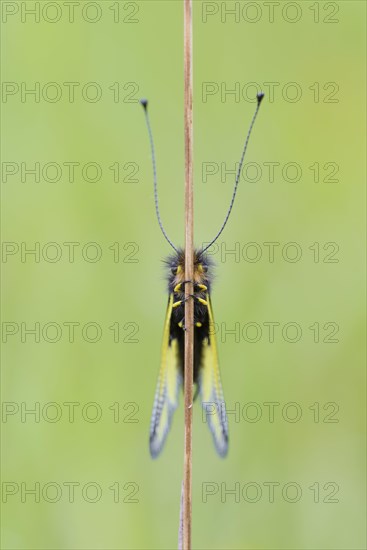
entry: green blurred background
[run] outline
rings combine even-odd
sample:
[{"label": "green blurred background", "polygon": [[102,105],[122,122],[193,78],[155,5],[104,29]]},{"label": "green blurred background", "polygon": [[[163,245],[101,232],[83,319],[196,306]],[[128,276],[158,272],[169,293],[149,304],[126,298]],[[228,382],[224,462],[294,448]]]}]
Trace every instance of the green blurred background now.
[{"label": "green blurred background", "polygon": [[[148,449],[149,422],[159,364],[166,295],[162,258],[170,252],[155,219],[148,138],[138,98],[148,96],[156,145],[162,217],[173,242],[183,244],[183,13],[181,1],[75,3],[74,23],[67,2],[41,2],[39,22],[24,10],[34,8],[34,2],[2,2],[2,79],[5,90],[2,101],[2,181],[3,289],[2,446],[3,516],[2,547],[8,549],[143,549],[176,547],[183,464],[183,419],[182,401],[161,458],[152,462]],[[227,407],[244,413],[230,416],[230,451],[225,461],[217,457],[197,402],[194,412],[193,547],[205,549],[365,549],[364,390],[364,240],[365,4],[361,1],[276,3],[272,22],[267,2],[194,3],[194,85],[195,227],[197,245],[212,238],[222,222],[232,191],[233,175],[221,178],[221,163],[231,171],[238,160],[255,103],[224,91],[236,88],[255,97],[255,82],[266,94],[245,160],[257,164],[261,173],[257,179],[250,164],[248,181],[242,179],[233,214],[213,256],[217,264],[213,300],[216,319],[222,329],[217,338]],[[295,241],[303,256],[295,263],[282,256],[283,246]],[[292,344],[292,325],[284,338],[281,328],[296,322],[303,334]],[[30,248],[40,245],[39,263],[32,255],[21,256],[22,241]],[[98,163],[102,173],[95,183],[93,168],[83,176],[82,167],[89,162]],[[22,81],[30,89],[40,82],[40,97],[21,95]],[[40,162],[40,181],[22,171],[21,162],[29,168]],[[217,163],[219,172],[203,178],[203,163]],[[40,323],[40,342],[23,330]],[[74,182],[69,181],[66,162],[77,162]],[[76,82],[74,103],[69,100],[65,82]],[[102,92],[100,100],[92,103],[95,87],[82,88],[94,81]],[[52,167],[42,175],[46,163],[56,163],[63,168],[59,179]],[[278,242],[273,263],[269,260],[267,242]],[[40,501],[24,491],[40,483]],[[70,262],[66,242],[76,242],[74,262]],[[246,248],[249,242],[256,243],[262,257],[251,263],[255,248]],[[76,322],[74,341],[70,342],[66,323]],[[75,421],[69,421],[67,403],[75,402]],[[278,323],[272,343],[267,328],[269,322]],[[269,402],[276,402],[274,422],[269,420]],[[115,182],[111,166],[120,163],[119,181]],[[299,177],[285,167],[289,163],[298,163]],[[91,242],[97,243],[101,258],[93,263],[94,250]],[[276,162],[273,181],[268,176],[268,163]],[[92,344],[95,333],[91,321],[101,330],[100,339]],[[208,82],[217,92],[202,98]],[[276,483],[273,503],[269,497],[269,482]],[[76,482],[74,502],[69,497],[70,482]],[[236,328],[242,333],[225,337],[225,330]],[[39,406],[39,418],[24,411]],[[291,101],[295,88],[302,91],[298,101]],[[61,90],[60,100],[50,101],[56,90]],[[315,342],[315,323],[319,323],[319,342]],[[303,413],[297,422],[290,422],[296,411]],[[272,99],[268,83],[276,83]],[[62,250],[58,262],[49,260]],[[225,492],[236,487],[237,496]],[[236,248],[237,256],[225,252]]]}]

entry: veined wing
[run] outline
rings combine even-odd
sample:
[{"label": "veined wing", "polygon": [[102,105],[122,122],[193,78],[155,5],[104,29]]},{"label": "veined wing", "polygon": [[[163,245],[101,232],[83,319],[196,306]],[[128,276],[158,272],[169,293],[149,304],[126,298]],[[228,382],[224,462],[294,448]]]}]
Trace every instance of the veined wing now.
[{"label": "veined wing", "polygon": [[170,329],[173,299],[173,293],[169,298],[164,328],[161,356],[161,366],[158,379],[155,396],[151,419],[150,434],[150,452],[152,457],[155,458],[159,455],[161,451],[170,428],[173,414],[178,404],[178,391],[182,383],[182,376],[180,371],[179,348],[177,339],[171,338]]},{"label": "veined wing", "polygon": [[209,326],[209,332],[208,337],[203,340],[202,349],[202,354],[199,378],[199,385],[202,404],[205,411],[206,420],[212,433],[215,446],[218,454],[222,457],[226,456],[228,449],[228,424],[224,399],[220,376],[213,315],[209,293],[207,295],[206,300],[208,304]]}]

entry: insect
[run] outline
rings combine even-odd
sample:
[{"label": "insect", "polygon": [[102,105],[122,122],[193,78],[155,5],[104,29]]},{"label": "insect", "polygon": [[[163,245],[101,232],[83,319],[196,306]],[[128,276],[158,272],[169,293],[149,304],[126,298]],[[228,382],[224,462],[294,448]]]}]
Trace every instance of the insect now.
[{"label": "insect", "polygon": [[[189,298],[194,299],[194,383],[196,387],[195,397],[199,392],[204,409],[211,412],[206,415],[208,425],[211,431],[216,450],[221,457],[225,457],[228,451],[228,425],[219,368],[211,297],[212,263],[206,252],[216,241],[224,229],[231,213],[236,195],[243,163],[249,140],[264,94],[258,93],[256,107],[245,142],[237,172],[231,202],[222,226],[213,240],[205,247],[195,250],[194,257],[193,293]],[[184,309],[185,299],[185,285],[187,281],[185,275],[185,251],[175,246],[169,238],[162,224],[158,203],[157,176],[154,144],[146,100],[140,100],[144,109],[150,144],[152,161],[155,205],[158,222],[164,237],[175,252],[167,258],[166,263],[168,270],[168,300],[161,353],[161,363],[152,412],[149,438],[151,455],[154,459],[160,454],[171,426],[173,414],[178,405],[179,392],[184,380],[184,354],[185,314]]]}]

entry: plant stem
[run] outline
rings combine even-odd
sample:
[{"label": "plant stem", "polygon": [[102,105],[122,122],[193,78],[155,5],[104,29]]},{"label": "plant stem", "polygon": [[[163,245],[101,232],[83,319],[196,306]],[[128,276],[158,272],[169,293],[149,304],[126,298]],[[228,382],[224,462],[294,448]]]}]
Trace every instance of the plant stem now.
[{"label": "plant stem", "polygon": [[[193,127],[192,104],[193,90],[192,67],[192,0],[184,0],[184,121],[185,143],[185,279],[193,281],[193,258],[194,254],[193,235]],[[185,432],[184,461],[183,497],[183,550],[191,550],[192,500],[192,431],[193,409],[193,361],[194,327],[193,321],[194,307],[194,300],[189,298],[185,303],[185,330],[184,379]],[[193,286],[191,282],[186,285],[186,297],[193,294]]]}]

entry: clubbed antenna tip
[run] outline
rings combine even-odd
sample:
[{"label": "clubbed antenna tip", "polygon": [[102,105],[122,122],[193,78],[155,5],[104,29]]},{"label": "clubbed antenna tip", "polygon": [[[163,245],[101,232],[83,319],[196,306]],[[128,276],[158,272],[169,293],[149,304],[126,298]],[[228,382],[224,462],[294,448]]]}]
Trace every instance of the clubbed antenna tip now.
[{"label": "clubbed antenna tip", "polygon": [[264,92],[259,92],[257,95],[257,101],[259,106],[261,102],[264,97],[265,93],[264,95]]},{"label": "clubbed antenna tip", "polygon": [[148,103],[148,100],[146,99],[141,99],[140,102],[146,112],[147,109]]}]

